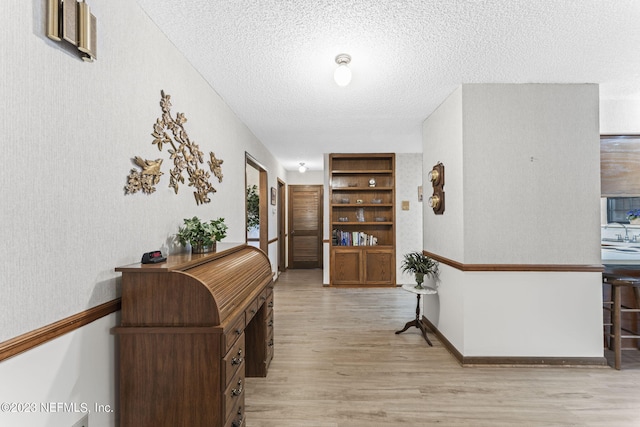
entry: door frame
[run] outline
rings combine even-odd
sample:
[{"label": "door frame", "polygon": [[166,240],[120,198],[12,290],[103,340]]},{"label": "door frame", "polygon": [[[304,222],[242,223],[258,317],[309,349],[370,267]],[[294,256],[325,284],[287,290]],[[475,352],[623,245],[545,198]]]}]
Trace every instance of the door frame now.
[{"label": "door frame", "polygon": [[246,173],[246,167],[250,166],[258,170],[259,174],[259,220],[260,224],[259,239],[259,248],[268,255],[268,230],[269,226],[268,221],[268,199],[269,195],[268,180],[268,173],[266,168],[252,156],[247,152],[245,152],[245,182],[244,186],[245,196],[245,242],[248,242],[248,234],[246,224],[247,224],[246,217],[247,206],[246,195],[247,180]]},{"label": "door frame", "polygon": [[287,259],[286,255],[287,253],[286,248],[287,244],[286,221],[286,184],[279,177],[277,180],[278,189],[277,202],[277,217],[278,239],[278,254],[277,267],[278,271],[283,272],[287,269]]}]

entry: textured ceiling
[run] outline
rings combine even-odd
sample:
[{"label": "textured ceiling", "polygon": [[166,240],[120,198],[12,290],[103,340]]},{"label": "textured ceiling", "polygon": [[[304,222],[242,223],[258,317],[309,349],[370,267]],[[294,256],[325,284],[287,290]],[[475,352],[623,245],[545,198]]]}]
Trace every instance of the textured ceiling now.
[{"label": "textured ceiling", "polygon": [[[461,83],[600,83],[600,99],[640,99],[640,1],[636,0],[232,0],[137,0],[141,7],[284,166],[291,171],[302,161],[315,170],[322,169],[322,152],[421,152],[421,123]],[[332,82],[336,55],[343,52],[352,55],[353,82],[344,89]]]}]

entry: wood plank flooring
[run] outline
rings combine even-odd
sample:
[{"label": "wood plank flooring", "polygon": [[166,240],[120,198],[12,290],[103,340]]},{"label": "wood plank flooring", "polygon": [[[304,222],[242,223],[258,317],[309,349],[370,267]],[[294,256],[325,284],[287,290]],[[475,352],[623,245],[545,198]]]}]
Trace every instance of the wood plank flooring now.
[{"label": "wood plank flooring", "polygon": [[619,371],[606,367],[574,368],[556,367],[462,367],[431,333],[433,348],[427,345],[416,327],[400,335],[393,334],[415,316],[415,296],[396,288],[370,289],[324,288],[321,284],[322,270],[290,270],[279,277],[274,290],[275,308],[275,354],[267,377],[246,379],[246,427],[301,427],[428,426],[432,425],[449,426],[640,426],[640,359],[635,352],[623,352],[623,369]]}]

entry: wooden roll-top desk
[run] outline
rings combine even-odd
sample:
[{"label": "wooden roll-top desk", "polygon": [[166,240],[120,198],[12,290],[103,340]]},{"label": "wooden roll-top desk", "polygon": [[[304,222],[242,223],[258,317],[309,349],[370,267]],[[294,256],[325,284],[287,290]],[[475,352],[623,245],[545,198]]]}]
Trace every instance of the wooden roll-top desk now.
[{"label": "wooden roll-top desk", "polygon": [[114,329],[119,338],[119,407],[121,427],[174,427],[179,426],[200,427],[240,427],[245,425],[244,396],[245,376],[265,376],[273,355],[273,283],[270,262],[263,252],[251,246],[218,243],[218,252],[211,254],[181,254],[169,257],[164,264],[134,264],[116,268],[122,275],[122,298],[121,325]]}]

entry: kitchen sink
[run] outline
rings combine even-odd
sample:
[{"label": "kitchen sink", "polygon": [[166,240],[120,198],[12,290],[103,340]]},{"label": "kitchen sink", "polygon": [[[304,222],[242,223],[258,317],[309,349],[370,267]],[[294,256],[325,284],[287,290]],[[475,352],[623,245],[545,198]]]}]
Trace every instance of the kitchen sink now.
[{"label": "kitchen sink", "polygon": [[604,264],[617,260],[622,260],[626,261],[637,260],[640,264],[640,244],[634,243],[622,243],[617,245],[605,244],[601,245],[601,257]]}]

